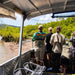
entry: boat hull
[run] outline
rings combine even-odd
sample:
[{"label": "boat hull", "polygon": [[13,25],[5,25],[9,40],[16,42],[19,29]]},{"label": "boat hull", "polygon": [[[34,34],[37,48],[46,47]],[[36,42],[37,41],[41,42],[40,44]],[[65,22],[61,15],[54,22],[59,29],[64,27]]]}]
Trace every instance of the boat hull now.
[{"label": "boat hull", "polygon": [[[13,75],[13,70],[15,69],[15,65],[18,63],[19,57],[19,56],[16,57],[0,65],[0,75]],[[23,63],[30,61],[31,57],[31,54],[33,50],[28,50],[28,51],[22,54],[21,57],[21,64],[25,64]]]},{"label": "boat hull", "polygon": [[[0,75],[13,75],[13,72],[15,68],[17,68],[18,65],[18,61],[19,61],[19,56],[18,56],[0,65]],[[27,62],[31,60],[31,57],[32,57],[33,53],[34,50],[31,49],[31,50],[29,50],[27,51],[21,55],[21,63],[22,64],[21,67],[23,67],[23,64],[26,62]],[[43,75],[63,75],[63,73],[52,73],[52,72],[44,72]],[[73,74],[67,74],[67,75],[73,75]],[[17,65],[16,67],[15,65]],[[75,75],[75,74],[74,74]]]}]

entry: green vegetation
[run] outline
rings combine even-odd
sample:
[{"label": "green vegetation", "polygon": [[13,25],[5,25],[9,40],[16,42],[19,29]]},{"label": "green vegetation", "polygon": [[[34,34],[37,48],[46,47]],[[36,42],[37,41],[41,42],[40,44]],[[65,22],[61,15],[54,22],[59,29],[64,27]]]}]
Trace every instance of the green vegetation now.
[{"label": "green vegetation", "polygon": [[[71,35],[74,30],[75,32],[75,17],[71,17],[73,18],[67,18],[65,21],[64,17],[61,21],[52,22],[48,23],[44,23],[43,25],[44,27],[43,31],[47,33],[48,33],[48,29],[49,27],[53,27],[53,34],[55,32],[55,28],[58,26],[61,26],[62,30],[61,28],[61,32],[66,38],[70,38]],[[18,42],[19,41],[20,29],[19,27],[3,26],[5,27],[0,26],[0,35],[2,36],[5,41],[13,41]],[[24,27],[23,32],[23,40],[29,38],[31,38],[35,32],[39,31],[38,30],[37,27],[38,29],[38,25],[41,25],[37,23],[36,25],[28,25]]]}]

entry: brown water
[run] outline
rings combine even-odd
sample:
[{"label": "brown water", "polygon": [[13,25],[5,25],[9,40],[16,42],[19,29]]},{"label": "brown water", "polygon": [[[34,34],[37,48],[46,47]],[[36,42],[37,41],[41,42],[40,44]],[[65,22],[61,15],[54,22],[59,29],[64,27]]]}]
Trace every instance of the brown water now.
[{"label": "brown water", "polygon": [[5,42],[1,40],[2,38],[0,35],[0,65],[4,63],[17,55],[18,55],[17,51],[16,54],[14,50],[13,51],[8,48],[9,47],[6,43],[5,45]]},{"label": "brown water", "polygon": [[0,64],[4,62],[7,57],[8,56],[4,54],[8,54],[6,49],[5,49],[3,41],[0,41]]},{"label": "brown water", "polygon": [[[19,44],[16,44],[12,42],[5,42],[0,40],[0,65],[8,61],[16,56],[18,56],[18,52]],[[31,46],[32,42],[26,42],[28,43],[24,43],[22,46],[22,53],[23,53],[31,48],[32,46],[32,44]]]},{"label": "brown water", "polygon": [[13,52],[12,52],[6,48],[3,41],[0,41],[0,64],[1,64],[5,62],[13,57]]}]

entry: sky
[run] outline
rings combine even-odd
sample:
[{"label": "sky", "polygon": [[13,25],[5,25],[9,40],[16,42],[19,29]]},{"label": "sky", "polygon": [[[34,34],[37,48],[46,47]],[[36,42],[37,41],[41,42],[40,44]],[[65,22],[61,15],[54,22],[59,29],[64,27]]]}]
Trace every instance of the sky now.
[{"label": "sky", "polygon": [[[37,23],[41,23],[41,24],[50,22],[55,21],[56,21],[56,18],[52,18],[52,16],[51,18],[52,14],[48,14],[44,15],[32,18],[28,20],[27,18],[24,22],[24,26],[29,25],[35,25]],[[10,25],[19,26],[22,24],[22,16],[20,14],[16,13],[15,14],[16,20],[8,18],[0,18],[0,24],[6,24]]]},{"label": "sky", "polygon": [[[32,18],[28,20],[27,18],[24,22],[24,26],[29,25],[35,25],[37,23],[41,23],[41,24],[50,22],[55,21],[59,20],[57,21],[62,20],[58,18],[54,18],[50,17],[53,15],[51,14],[47,14],[45,15],[44,15]],[[22,24],[22,15],[21,15],[17,13],[15,13],[15,16],[16,20],[8,18],[0,18],[0,24],[4,24],[16,26],[21,26]],[[74,14],[75,16],[75,12],[71,12],[70,14]],[[65,13],[64,15],[67,15],[69,13]],[[59,15],[61,15],[60,13]],[[65,19],[66,19],[66,18],[65,17]],[[63,14],[62,14],[62,15],[63,15]]]}]

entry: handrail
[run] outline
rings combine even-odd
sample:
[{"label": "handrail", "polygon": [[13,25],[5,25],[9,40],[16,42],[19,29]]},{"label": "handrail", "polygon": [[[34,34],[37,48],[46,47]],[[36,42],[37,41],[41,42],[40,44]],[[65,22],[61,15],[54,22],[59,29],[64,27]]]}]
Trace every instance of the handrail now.
[{"label": "handrail", "polygon": [[26,41],[22,41],[22,44],[29,42],[33,41],[32,40],[28,40]]}]

